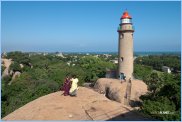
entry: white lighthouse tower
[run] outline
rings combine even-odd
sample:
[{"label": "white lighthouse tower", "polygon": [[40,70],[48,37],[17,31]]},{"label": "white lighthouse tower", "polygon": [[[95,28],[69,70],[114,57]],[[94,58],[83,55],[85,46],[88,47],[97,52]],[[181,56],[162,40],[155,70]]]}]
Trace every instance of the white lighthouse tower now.
[{"label": "white lighthouse tower", "polygon": [[119,79],[129,81],[127,80],[132,79],[133,69],[133,35],[134,29],[132,23],[132,18],[127,11],[125,11],[120,19],[120,23],[118,28],[119,38],[119,46],[118,53],[118,65],[119,63],[118,72],[118,77]]}]

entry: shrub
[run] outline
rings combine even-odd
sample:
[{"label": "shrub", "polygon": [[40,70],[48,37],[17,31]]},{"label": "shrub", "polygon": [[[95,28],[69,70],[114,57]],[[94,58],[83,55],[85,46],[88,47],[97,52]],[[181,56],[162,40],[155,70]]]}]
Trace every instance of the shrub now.
[{"label": "shrub", "polygon": [[22,70],[19,63],[15,62],[13,62],[10,66],[10,70],[13,70],[15,73],[17,71],[22,72]]},{"label": "shrub", "polygon": [[1,66],[1,76],[2,74],[6,68],[2,65]]}]

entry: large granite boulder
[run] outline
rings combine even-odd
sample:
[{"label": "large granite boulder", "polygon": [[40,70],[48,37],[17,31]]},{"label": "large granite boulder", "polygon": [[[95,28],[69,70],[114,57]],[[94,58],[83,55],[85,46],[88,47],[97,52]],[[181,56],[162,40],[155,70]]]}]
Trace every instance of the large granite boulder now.
[{"label": "large granite boulder", "polygon": [[[117,79],[103,78],[101,78],[97,80],[94,86],[94,89],[100,93],[106,94],[105,95],[106,97],[112,100],[125,104],[126,94],[127,96],[126,92],[127,86],[127,82],[122,82],[121,84],[121,81]],[[131,83],[131,91],[128,93],[130,93],[129,97],[130,95],[130,101],[134,102],[135,101],[140,101],[139,97],[142,95],[147,93],[147,86],[143,81],[139,80],[132,80]]]},{"label": "large granite boulder", "polygon": [[103,78],[99,78],[101,79],[98,79],[94,86],[94,89],[100,93],[106,94],[105,95],[106,97],[112,100],[122,103],[124,103],[124,99],[126,88],[127,83],[125,82],[121,83],[121,81],[117,79]]}]

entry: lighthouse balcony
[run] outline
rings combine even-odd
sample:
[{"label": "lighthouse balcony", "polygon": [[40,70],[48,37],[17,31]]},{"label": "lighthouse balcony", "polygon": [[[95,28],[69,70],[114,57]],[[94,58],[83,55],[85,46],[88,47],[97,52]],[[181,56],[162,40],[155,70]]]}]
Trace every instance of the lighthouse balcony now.
[{"label": "lighthouse balcony", "polygon": [[135,28],[134,30],[134,26],[125,26],[123,27],[119,26],[117,31],[119,32],[130,31],[134,32]]}]

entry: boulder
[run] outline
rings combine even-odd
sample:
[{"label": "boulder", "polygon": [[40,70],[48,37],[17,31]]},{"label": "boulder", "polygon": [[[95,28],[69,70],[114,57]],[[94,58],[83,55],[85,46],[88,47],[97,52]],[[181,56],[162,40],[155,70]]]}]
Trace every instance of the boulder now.
[{"label": "boulder", "polygon": [[13,76],[14,73],[13,70],[10,70],[10,71],[9,75],[12,76]]},{"label": "boulder", "polygon": [[139,97],[142,95],[146,94],[148,92],[147,87],[147,86],[143,81],[139,80],[132,80],[132,84],[131,93],[130,100],[136,101],[140,101]]},{"label": "boulder", "polygon": [[[112,100],[119,102],[123,104],[125,104],[126,92],[127,86],[127,82],[122,82],[121,84],[121,81],[117,79],[103,78],[99,78],[101,79],[98,79],[94,86],[94,88],[97,92],[105,94],[106,97]],[[139,97],[142,95],[147,93],[148,92],[147,90],[147,86],[143,81],[139,80],[132,80],[131,83],[131,91],[128,93],[130,93],[129,97],[130,95],[130,101],[140,101]]]},{"label": "boulder", "polygon": [[2,78],[9,75],[9,68],[5,68],[5,69],[2,74]]},{"label": "boulder", "polygon": [[14,79],[18,77],[20,77],[21,73],[22,72],[16,71],[13,75],[11,81],[7,84],[10,85],[11,85]]},{"label": "boulder", "polygon": [[21,72],[17,71],[13,74],[12,80],[13,80],[18,77],[20,76]]},{"label": "boulder", "polygon": [[20,67],[23,68],[25,66],[22,64],[20,64]]},{"label": "boulder", "polygon": [[127,86],[126,82],[121,83],[121,81],[117,79],[105,78],[102,78],[98,79],[94,86],[94,89],[100,93],[106,94],[105,95],[106,97],[112,100],[122,103],[124,103],[124,99],[126,88],[126,84]]}]

